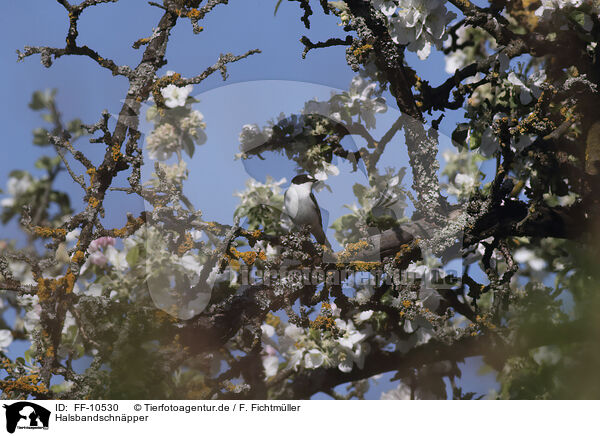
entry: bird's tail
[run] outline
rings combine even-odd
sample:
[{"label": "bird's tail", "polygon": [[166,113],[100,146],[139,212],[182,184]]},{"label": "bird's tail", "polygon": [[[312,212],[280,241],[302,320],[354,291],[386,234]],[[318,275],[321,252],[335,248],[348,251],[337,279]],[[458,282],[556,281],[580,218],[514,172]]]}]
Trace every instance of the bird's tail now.
[{"label": "bird's tail", "polygon": [[320,226],[315,229],[310,229],[313,231],[311,232],[319,244],[324,245],[326,245],[330,250],[332,249],[331,245],[326,236],[322,228]]}]

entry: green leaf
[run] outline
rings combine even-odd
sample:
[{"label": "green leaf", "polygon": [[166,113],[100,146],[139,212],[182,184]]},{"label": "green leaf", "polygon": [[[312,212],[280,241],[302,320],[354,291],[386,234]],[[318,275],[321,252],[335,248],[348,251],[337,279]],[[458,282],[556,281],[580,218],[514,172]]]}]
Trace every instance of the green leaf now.
[{"label": "green leaf", "polygon": [[353,187],[353,190],[354,194],[358,200],[362,207],[365,207],[365,199],[367,188],[364,186],[360,184],[356,183]]},{"label": "green leaf", "polygon": [[35,167],[41,169],[45,169],[49,171],[53,169],[60,164],[61,160],[62,159],[58,156],[51,158],[47,156],[42,156],[42,157],[38,159],[35,163]]},{"label": "green leaf", "polygon": [[582,27],[584,27],[586,14],[584,12],[576,10],[573,10],[570,14],[571,19]]},{"label": "green leaf", "polygon": [[29,174],[26,171],[22,170],[14,170],[9,173],[9,177],[13,177],[19,179],[20,179],[26,175],[27,174]]},{"label": "green leaf", "polygon": [[33,130],[33,144],[40,146],[43,146],[51,144],[49,138],[49,133],[46,129],[42,128],[38,128]]},{"label": "green leaf", "polygon": [[41,110],[50,106],[50,104],[53,100],[57,90],[46,90],[44,91],[37,91],[33,93],[31,101],[28,106],[33,110]]},{"label": "green leaf", "polygon": [[206,143],[207,139],[207,136],[204,130],[197,130],[197,132],[195,138],[194,138],[196,145],[200,146]]},{"label": "green leaf", "polygon": [[132,266],[137,264],[139,257],[139,248],[140,247],[136,246],[132,248],[127,252],[126,259],[129,265]]},{"label": "green leaf", "polygon": [[195,151],[195,148],[194,143],[191,137],[190,136],[186,134],[183,138],[183,144],[184,150],[189,157],[192,158]]},{"label": "green leaf", "polygon": [[476,149],[480,146],[482,137],[482,133],[478,131],[473,131],[470,137],[469,143],[468,146],[470,150],[474,150]]},{"label": "green leaf", "polygon": [[44,100],[43,98],[43,94],[39,91],[37,91],[33,93],[31,102],[29,103],[29,107],[33,110],[40,110],[44,108],[45,108]]},{"label": "green leaf", "polygon": [[46,106],[46,97],[42,91],[35,91],[31,97],[31,102],[29,102],[29,107],[35,111],[43,110]]},{"label": "green leaf", "polygon": [[86,131],[82,126],[82,122],[81,120],[77,118],[70,121],[66,126],[68,131],[76,138],[85,135]]}]

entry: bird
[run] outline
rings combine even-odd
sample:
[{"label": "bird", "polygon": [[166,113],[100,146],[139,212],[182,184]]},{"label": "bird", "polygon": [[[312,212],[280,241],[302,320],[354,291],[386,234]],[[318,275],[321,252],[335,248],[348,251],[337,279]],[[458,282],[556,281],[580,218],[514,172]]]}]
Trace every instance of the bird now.
[{"label": "bird", "polygon": [[322,226],[322,218],[320,209],[312,190],[313,184],[318,180],[307,174],[296,175],[291,181],[291,185],[284,194],[284,213],[289,216],[293,223],[298,226],[308,225],[312,234],[320,245],[325,245],[331,250],[331,245],[328,241]]}]

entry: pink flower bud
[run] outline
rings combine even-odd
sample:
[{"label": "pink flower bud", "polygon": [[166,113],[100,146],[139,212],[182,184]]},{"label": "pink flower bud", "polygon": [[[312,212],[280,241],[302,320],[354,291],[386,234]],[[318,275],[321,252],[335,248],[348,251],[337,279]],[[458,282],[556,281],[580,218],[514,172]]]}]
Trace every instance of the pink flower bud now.
[{"label": "pink flower bud", "polygon": [[108,261],[108,259],[102,252],[96,251],[91,254],[89,258],[90,262],[96,265],[101,267],[105,266]]},{"label": "pink flower bud", "polygon": [[116,241],[114,237],[104,236],[106,237],[101,237],[95,240],[90,243],[88,251],[91,253],[96,252],[102,248],[109,246],[114,246]]}]

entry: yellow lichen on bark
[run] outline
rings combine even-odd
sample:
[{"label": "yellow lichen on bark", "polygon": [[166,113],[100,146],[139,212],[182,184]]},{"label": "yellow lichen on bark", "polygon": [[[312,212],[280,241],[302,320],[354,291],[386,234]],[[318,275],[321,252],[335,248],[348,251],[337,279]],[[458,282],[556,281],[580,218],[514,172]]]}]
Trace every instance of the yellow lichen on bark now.
[{"label": "yellow lichen on bark", "polygon": [[96,208],[98,207],[100,203],[98,199],[95,197],[91,196],[88,201],[88,203],[92,208]]},{"label": "yellow lichen on bark", "polygon": [[85,254],[83,251],[79,250],[77,250],[73,255],[71,261],[77,264],[80,264],[84,260]]},{"label": "yellow lichen on bark", "polygon": [[122,155],[120,151],[120,144],[116,143],[111,147],[111,152],[113,161],[118,161],[121,157]]},{"label": "yellow lichen on bark", "polygon": [[183,242],[177,247],[177,252],[180,257],[193,248],[194,241],[193,240],[192,236],[188,233],[186,233],[183,238]]},{"label": "yellow lichen on bark", "polygon": [[60,289],[61,289],[67,294],[73,291],[76,280],[76,276],[69,268],[64,276],[56,279],[46,279],[41,277],[37,279],[37,294],[40,302],[49,299],[53,293]]},{"label": "yellow lichen on bark", "polygon": [[264,252],[260,250],[257,252],[253,251],[241,252],[234,247],[230,247],[228,254],[229,258],[234,259],[240,259],[244,261],[248,265],[253,265],[257,259],[264,261],[266,260],[266,256]]},{"label": "yellow lichen on bark", "polygon": [[62,239],[66,236],[67,232],[64,228],[59,228],[55,229],[48,227],[35,226],[32,232],[37,236],[45,238],[49,238],[49,237]]},{"label": "yellow lichen on bark", "polygon": [[191,9],[191,10],[187,12],[186,16],[189,18],[194,19],[200,19],[202,15],[202,13],[197,9]]},{"label": "yellow lichen on bark", "polygon": [[360,56],[374,48],[373,47],[371,44],[365,44],[361,46],[360,46],[355,49],[354,48],[353,55],[358,58]]},{"label": "yellow lichen on bark", "polygon": [[414,240],[406,244],[402,244],[400,247],[399,251],[396,253],[395,258],[396,260],[400,260],[408,253],[417,247],[419,242],[419,238]]},{"label": "yellow lichen on bark", "polygon": [[40,382],[38,374],[32,374],[17,378],[16,380],[0,381],[0,390],[6,393],[12,393],[14,392],[32,394],[32,395],[39,394],[44,394],[48,392],[47,386]]},{"label": "yellow lichen on bark", "polygon": [[92,168],[87,169],[86,173],[90,176],[90,185],[91,187],[94,183],[96,174],[96,169],[92,167]]},{"label": "yellow lichen on bark", "polygon": [[369,244],[366,240],[362,240],[355,243],[348,243],[345,247],[344,251],[343,251],[338,255],[338,259],[343,262],[351,259],[356,256],[360,252],[368,248]]},{"label": "yellow lichen on bark", "polygon": [[127,218],[127,222],[125,226],[119,229],[114,229],[110,231],[114,237],[123,238],[132,234],[140,228],[145,222],[145,217],[143,214],[139,216],[141,217],[133,218],[129,216]]},{"label": "yellow lichen on bark", "polygon": [[331,304],[327,302],[323,302],[321,309],[321,314],[318,315],[315,320],[310,323],[310,328],[317,330],[332,330],[336,327],[335,320],[332,315],[332,309]]},{"label": "yellow lichen on bark", "polygon": [[339,268],[346,268],[350,270],[357,271],[365,272],[380,269],[382,266],[381,262],[373,262],[357,261],[353,261],[346,264],[342,263],[338,263],[335,265]]}]

